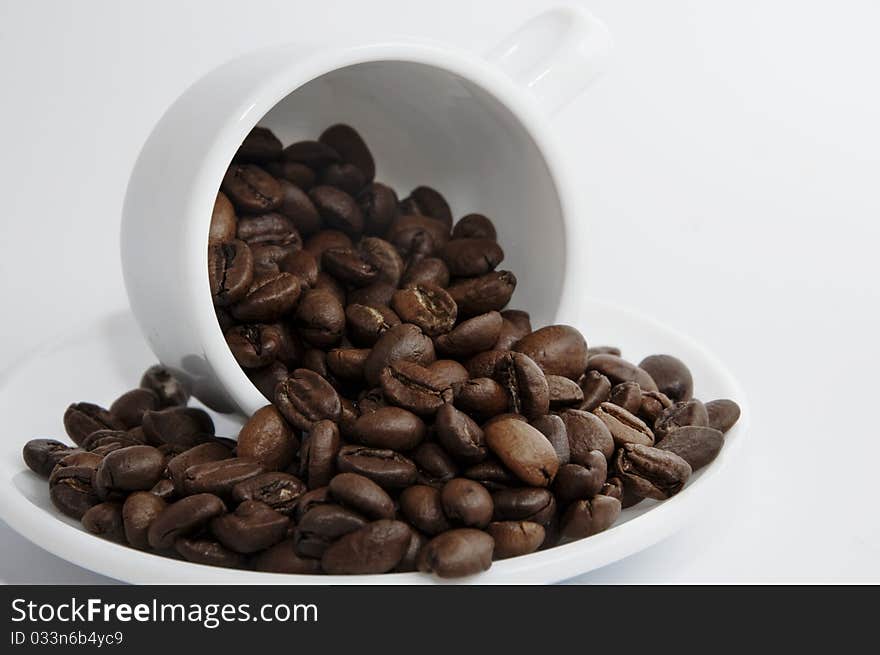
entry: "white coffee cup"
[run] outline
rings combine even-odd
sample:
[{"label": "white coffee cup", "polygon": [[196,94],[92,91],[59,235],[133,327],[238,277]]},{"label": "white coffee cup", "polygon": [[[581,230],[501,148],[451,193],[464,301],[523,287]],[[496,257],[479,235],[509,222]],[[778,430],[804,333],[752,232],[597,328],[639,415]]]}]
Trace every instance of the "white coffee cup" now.
[{"label": "white coffee cup", "polygon": [[448,199],[456,218],[468,212],[482,212],[494,220],[507,257],[502,267],[514,271],[519,282],[511,305],[529,310],[538,326],[576,316],[584,268],[576,249],[584,243],[584,219],[576,214],[573,188],[547,127],[553,113],[580,93],[600,70],[612,44],[605,25],[581,9],[560,8],[538,15],[482,57],[419,39],[405,42],[334,42],[332,46],[296,44],[257,51],[225,64],[198,80],[167,110],[147,140],[132,172],[124,205],[121,241],[124,276],[132,310],[155,356],[184,380],[197,398],[218,411],[250,415],[267,402],[242,371],[229,350],[215,318],[207,276],[208,231],[213,204],[224,172],[241,141],[257,123],[271,128],[285,144],[315,136],[337,121],[351,124],[361,133],[377,160],[377,178],[405,194],[422,183],[437,188]]}]

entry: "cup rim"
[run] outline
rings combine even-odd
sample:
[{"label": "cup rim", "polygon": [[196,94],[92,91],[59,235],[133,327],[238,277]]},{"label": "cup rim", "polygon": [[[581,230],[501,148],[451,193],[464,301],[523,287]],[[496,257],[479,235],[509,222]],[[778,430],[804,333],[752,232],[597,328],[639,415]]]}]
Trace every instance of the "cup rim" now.
[{"label": "cup rim", "polygon": [[[564,270],[556,315],[565,314],[569,302],[572,274],[571,244],[581,240],[582,222],[571,220],[575,207],[558,147],[544,124],[547,118],[527,91],[482,57],[439,44],[391,41],[342,48],[324,48],[277,71],[256,87],[243,102],[244,112],[232,111],[211,147],[202,158],[202,165],[195,174],[186,215],[197,218],[189,221],[185,231],[184,251],[189,255],[188,281],[189,295],[194,304],[193,321],[203,354],[218,383],[243,419],[268,402],[243,371],[229,349],[218,326],[211,297],[207,269],[210,218],[219,183],[236,149],[253,127],[284,98],[311,81],[337,70],[360,64],[376,62],[400,62],[420,64],[457,75],[477,86],[509,111],[535,145],[549,174],[562,214]],[[267,53],[285,49],[282,45],[263,50]]]}]

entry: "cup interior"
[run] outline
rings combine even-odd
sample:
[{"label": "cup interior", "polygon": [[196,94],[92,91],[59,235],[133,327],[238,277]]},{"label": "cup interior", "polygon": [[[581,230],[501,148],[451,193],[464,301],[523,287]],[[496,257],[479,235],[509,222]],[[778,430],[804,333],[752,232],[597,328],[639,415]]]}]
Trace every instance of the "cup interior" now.
[{"label": "cup interior", "polygon": [[[316,139],[325,128],[340,121],[358,129],[373,153],[377,167],[376,179],[393,187],[403,199],[415,186],[428,185],[440,191],[450,204],[455,220],[471,212],[484,213],[494,221],[506,258],[498,268],[513,271],[519,283],[509,306],[530,311],[534,325],[551,324],[558,308],[562,289],[566,255],[562,206],[554,180],[542,153],[524,125],[505,104],[476,83],[450,71],[420,62],[388,60],[354,64],[328,72],[293,90],[257,122],[273,130],[285,145],[304,139]],[[237,399],[245,413],[265,403],[255,388],[253,402]]]}]

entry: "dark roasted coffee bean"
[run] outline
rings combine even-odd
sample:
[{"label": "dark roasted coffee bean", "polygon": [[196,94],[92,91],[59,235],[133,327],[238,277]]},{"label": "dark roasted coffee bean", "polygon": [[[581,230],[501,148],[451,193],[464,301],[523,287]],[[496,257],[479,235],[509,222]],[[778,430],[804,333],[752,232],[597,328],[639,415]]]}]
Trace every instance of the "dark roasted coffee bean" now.
[{"label": "dark roasted coffee bean", "polygon": [[337,459],[337,467],[340,472],[353,472],[366,476],[384,488],[401,488],[412,484],[417,476],[417,468],[411,460],[396,452],[391,450],[370,448],[362,446],[342,446]]},{"label": "dark roasted coffee bean", "polygon": [[491,220],[482,214],[472,213],[461,218],[455,225],[452,231],[452,235],[453,239],[486,239],[495,240],[497,236],[496,230]]},{"label": "dark roasted coffee bean", "polygon": [[394,246],[386,240],[376,237],[364,237],[358,244],[358,250],[362,258],[373,266],[378,272],[376,282],[384,282],[396,286],[400,283],[405,267],[404,262]]},{"label": "dark roasted coffee bean", "polygon": [[393,326],[400,324],[400,319],[390,308],[382,306],[373,307],[357,304],[349,304],[345,311],[349,338],[357,345],[368,347],[373,346],[381,334]]},{"label": "dark roasted coffee bean", "polygon": [[335,504],[322,504],[311,509],[299,520],[294,536],[294,540],[296,551],[299,555],[307,557],[321,557],[329,545],[345,535],[364,527],[367,523],[366,519],[358,513]]},{"label": "dark roasted coffee bean", "polygon": [[232,457],[232,451],[224,445],[216,442],[208,442],[193,447],[173,457],[167,462],[166,469],[177,493],[181,495],[184,491],[185,472],[188,468],[195,465]]},{"label": "dark roasted coffee bean", "polygon": [[302,292],[302,285],[297,277],[289,273],[278,272],[254,279],[244,298],[231,307],[231,313],[239,321],[275,321],[292,310],[296,306]]},{"label": "dark roasted coffee bean", "polygon": [[380,235],[385,233],[398,216],[397,201],[397,196],[393,189],[381,183],[373,182],[365,187],[356,198],[364,217],[364,230],[366,234]]},{"label": "dark roasted coffee bean", "polygon": [[467,238],[463,239],[451,239],[442,249],[440,255],[445,262],[452,276],[459,277],[472,277],[486,274],[495,269],[504,260],[504,252],[497,242],[491,239]]},{"label": "dark roasted coffee bean", "polygon": [[684,486],[692,472],[690,465],[675,453],[640,444],[626,443],[618,451],[615,458],[615,469],[617,474],[623,481],[627,488],[638,496],[663,500],[677,494]]},{"label": "dark roasted coffee bean", "polygon": [[710,463],[716,458],[724,442],[723,434],[719,431],[710,427],[702,426],[686,426],[673,429],[657,444],[657,448],[675,453],[687,462],[694,472]]},{"label": "dark roasted coffee bean", "polygon": [[443,223],[447,228],[451,228],[453,223],[451,211],[447,202],[443,196],[433,188],[426,186],[419,186],[412,191],[408,197],[403,200],[403,204],[410,210],[414,209],[416,213],[436,219]]},{"label": "dark roasted coffee bean", "polygon": [[303,294],[296,312],[296,322],[299,333],[309,345],[319,348],[329,348],[339,343],[345,329],[345,313],[342,303],[328,290],[315,288],[307,291]]},{"label": "dark roasted coffee bean", "polygon": [[455,478],[444,485],[440,493],[440,498],[445,516],[451,523],[468,527],[485,528],[491,520],[494,510],[494,506],[491,495],[482,485],[475,481],[464,478]]},{"label": "dark roasted coffee bean", "polygon": [[401,280],[401,286],[406,287],[412,287],[424,284],[431,285],[436,287],[445,288],[449,285],[450,279],[450,273],[448,268],[442,259],[434,257],[423,257],[409,263]]},{"label": "dark roasted coffee bean", "polygon": [[275,361],[264,367],[253,369],[245,369],[245,373],[254,385],[266,399],[271,403],[274,399],[275,389],[279,382],[287,378],[289,373],[288,368],[281,362]]},{"label": "dark roasted coffee bean", "polygon": [[371,306],[386,306],[390,305],[393,296],[397,289],[395,284],[380,280],[372,283],[364,287],[351,289],[346,296],[349,304],[359,304]]},{"label": "dark roasted coffee bean", "polygon": [[342,413],[339,395],[326,379],[314,372],[306,369],[296,369],[286,380],[279,384],[276,390],[275,404],[286,419],[295,427],[302,430],[310,430],[313,423],[325,419],[337,421]]},{"label": "dark roasted coffee bean", "polygon": [[536,551],[541,545],[545,538],[545,528],[539,524],[527,521],[502,521],[490,523],[487,528],[487,532],[494,540],[493,559],[504,559],[529,554]]},{"label": "dark roasted coffee bean", "polygon": [[53,470],[49,478],[50,498],[57,509],[68,516],[78,519],[91,507],[97,504],[100,500],[95,492],[91,482],[95,471],[103,458],[95,453],[77,452],[68,455],[60,460]]},{"label": "dark roasted coffee bean", "polygon": [[580,332],[574,328],[564,325],[551,325],[535,331],[524,337],[511,348],[515,351],[523,353],[531,357],[546,374],[563,376],[573,380],[578,380],[586,368],[587,364],[587,344]]},{"label": "dark roasted coffee bean", "polygon": [[463,321],[448,333],[439,335],[435,340],[438,351],[445,356],[459,358],[469,357],[477,353],[491,349],[498,339],[503,321],[499,312],[493,311]]},{"label": "dark roasted coffee bean", "polygon": [[383,519],[371,523],[357,531],[347,534],[336,542],[325,551],[321,560],[322,569],[327,573],[334,575],[357,574],[373,574],[384,573],[394,569],[405,555],[410,542],[412,533],[409,527],[403,522]]},{"label": "dark roasted coffee bean", "polygon": [[371,182],[375,176],[375,165],[373,157],[364,141],[358,132],[350,126],[345,124],[336,124],[323,131],[318,141],[329,146],[338,153],[342,161],[355,166],[362,172],[367,182]]},{"label": "dark roasted coffee bean", "polygon": [[279,182],[282,192],[282,200],[277,210],[282,215],[289,220],[296,233],[304,237],[311,236],[323,228],[323,222],[317,210],[305,191],[313,185],[301,186],[281,178]]},{"label": "dark roasted coffee bean", "polygon": [[367,414],[374,411],[378,408],[388,406],[382,393],[381,386],[363,391],[359,395],[357,403],[360,415]]},{"label": "dark roasted coffee bean", "polygon": [[448,293],[457,305],[459,318],[465,318],[504,308],[509,301],[516,287],[516,277],[509,271],[495,271],[479,277],[462,279],[454,283],[447,288]]},{"label": "dark roasted coffee bean", "polygon": [[314,287],[317,282],[319,271],[318,264],[313,254],[306,250],[299,250],[289,254],[278,263],[280,271],[292,274],[302,281],[305,286],[310,287]]},{"label": "dark roasted coffee bean", "polygon": [[[559,409],[564,407],[580,405],[583,401],[583,392],[579,385],[571,379],[565,377],[554,375],[547,375],[546,378],[549,390],[550,404],[550,409]],[[639,394],[639,401],[641,397]]]},{"label": "dark roasted coffee bean", "polygon": [[708,413],[704,404],[696,398],[686,401],[679,402],[664,411],[655,423],[654,430],[656,437],[656,441],[661,441],[674,429],[685,426],[709,426]]},{"label": "dark roasted coffee bean", "polygon": [[311,253],[320,265],[324,251],[333,248],[349,248],[353,247],[353,243],[350,237],[342,231],[335,229],[323,229],[310,237],[304,244],[304,249]]},{"label": "dark roasted coffee bean", "polygon": [[282,158],[286,161],[304,164],[314,170],[320,170],[332,163],[340,162],[341,158],[334,148],[327,144],[319,141],[304,140],[292,144],[283,149]]},{"label": "dark roasted coffee bean", "polygon": [[81,445],[83,450],[93,451],[110,446],[124,447],[144,444],[147,440],[141,428],[140,433],[133,433],[129,431],[111,430],[99,430],[92,433],[85,439]]},{"label": "dark roasted coffee bean", "polygon": [[25,444],[22,453],[26,465],[34,472],[44,477],[48,477],[57,463],[66,456],[72,453],[75,449],[58,441],[51,439],[32,439]]},{"label": "dark roasted coffee bean", "polygon": [[139,491],[129,495],[122,506],[121,514],[125,538],[129,545],[142,550],[149,548],[148,537],[148,531],[151,524],[167,506],[166,501],[154,494],[146,491]]},{"label": "dark roasted coffee bean", "polygon": [[642,391],[636,382],[625,382],[614,386],[609,397],[609,402],[620,407],[633,414],[638,414],[641,408],[642,402]]},{"label": "dark roasted coffee bean", "polygon": [[320,184],[338,188],[355,197],[363,189],[367,182],[364,173],[357,167],[351,164],[344,163],[340,164],[335,163],[327,166],[322,172],[320,176]]},{"label": "dark roasted coffee bean", "polygon": [[339,379],[349,381],[363,381],[364,375],[364,367],[367,359],[370,353],[370,349],[345,348],[339,348],[331,350],[327,353],[326,360],[327,366],[332,375]]},{"label": "dark roasted coffee bean", "polygon": [[280,205],[282,197],[282,191],[278,182],[264,170],[258,166],[251,164],[232,164],[224,176],[221,188],[239,212],[250,213],[260,213],[274,210]]},{"label": "dark roasted coffee bean", "polygon": [[312,509],[320,505],[333,504],[334,502],[329,493],[329,487],[322,487],[305,492],[298,500],[294,507],[293,519],[297,522],[301,521],[302,517]]},{"label": "dark roasted coffee bean", "polygon": [[424,442],[409,454],[419,469],[419,483],[437,487],[456,476],[458,469],[450,455],[439,445],[433,442]]},{"label": "dark roasted coffee bean", "polygon": [[149,368],[143,375],[140,381],[139,387],[150,389],[158,395],[162,407],[185,405],[189,398],[189,392],[180,380],[175,377],[171,371],[160,365],[156,365]]},{"label": "dark roasted coffee bean", "polygon": [[560,417],[564,422],[570,447],[571,463],[582,464],[586,462],[589,453],[594,450],[598,450],[604,454],[606,459],[610,459],[614,451],[614,439],[608,428],[603,421],[593,414],[580,410],[573,410],[569,409],[560,413]]},{"label": "dark roasted coffee bean", "polygon": [[417,563],[418,555],[422,548],[428,541],[426,537],[414,529],[410,529],[411,535],[409,543],[403,557],[393,570],[395,572],[413,572],[417,570]]},{"label": "dark roasted coffee bean", "polygon": [[168,501],[174,498],[176,494],[173,482],[167,478],[161,478],[148,493],[152,494],[166,501]]},{"label": "dark roasted coffee bean", "polygon": [[494,373],[497,362],[505,355],[507,351],[501,350],[489,350],[478,354],[469,359],[465,364],[465,366],[470,378],[480,378],[491,377]]},{"label": "dark roasted coffee bean", "polygon": [[63,421],[66,432],[73,442],[79,445],[92,433],[98,430],[123,430],[127,427],[106,409],[94,404],[82,402],[70,405],[64,413]]},{"label": "dark roasted coffee bean", "polygon": [[140,425],[142,421],[144,412],[160,409],[160,401],[158,395],[150,389],[137,388],[127,392],[118,398],[109,408],[110,413],[118,419],[127,428],[132,428]]},{"label": "dark roasted coffee bean", "polygon": [[314,170],[304,164],[298,162],[282,160],[278,161],[267,162],[264,166],[265,170],[275,177],[280,183],[289,182],[305,192],[315,185],[316,178],[316,174]]},{"label": "dark roasted coffee bean", "polygon": [[672,406],[673,402],[664,394],[658,391],[642,391],[641,398],[638,414],[648,425],[654,425],[664,411]]},{"label": "dark roasted coffee bean", "polygon": [[616,498],[622,500],[624,493],[624,488],[623,483],[618,477],[609,477],[602,487],[600,494]]},{"label": "dark roasted coffee bean", "polygon": [[418,285],[414,287],[399,290],[392,297],[391,306],[404,322],[415,324],[426,334],[430,336],[436,336],[450,331],[455,323],[457,315],[457,308],[455,303],[444,289],[427,285]]},{"label": "dark roasted coffee bean", "polygon": [[534,418],[548,413],[550,405],[550,398],[548,382],[541,368],[528,356],[518,352],[508,352],[497,361],[493,377],[504,387],[509,399],[509,410],[514,413],[521,414],[529,418]]},{"label": "dark roasted coffee bean", "polygon": [[257,462],[236,457],[194,465],[188,468],[184,475],[184,492],[189,495],[196,494],[212,494],[223,497],[229,497],[233,487],[241,482],[254,477],[264,472],[263,467]]},{"label": "dark roasted coffee bean", "polygon": [[412,324],[404,323],[393,327],[384,331],[374,345],[365,365],[364,373],[367,383],[372,386],[378,386],[382,370],[394,362],[402,360],[415,362],[423,366],[427,366],[434,362],[436,358],[433,344],[430,338],[425,335],[420,328]]},{"label": "dark roasted coffee bean", "polygon": [[493,491],[510,487],[518,484],[517,478],[508,470],[494,457],[488,457],[483,461],[470,466],[462,471],[462,476],[479,482],[488,489]]},{"label": "dark roasted coffee bean", "polygon": [[159,480],[165,468],[165,458],[159,450],[149,445],[138,445],[117,449],[105,456],[96,470],[93,480],[93,487],[100,498],[105,499],[131,491],[148,490]]},{"label": "dark roasted coffee bean", "polygon": [[449,529],[450,525],[444,513],[439,490],[430,486],[417,484],[406,488],[401,493],[399,498],[400,508],[403,515],[412,526],[424,533],[430,535],[438,534]]},{"label": "dark roasted coffee bean", "polygon": [[266,213],[242,217],[238,222],[236,237],[245,242],[251,247],[262,243],[277,244],[287,241],[293,246],[293,251],[302,249],[302,241],[293,221],[283,214],[276,212]]},{"label": "dark roasted coffee bean", "polygon": [[606,376],[613,385],[624,382],[633,381],[639,384],[640,388],[645,391],[658,391],[657,385],[648,373],[635,365],[612,354],[600,354],[589,357],[587,369],[591,371],[594,370]]},{"label": "dark roasted coffee bean", "polygon": [[393,500],[381,487],[367,477],[354,473],[340,473],[330,480],[329,489],[334,499],[345,506],[371,519],[390,519],[394,517],[395,507]]},{"label": "dark roasted coffee bean", "polygon": [[326,486],[335,474],[337,466],[337,460],[341,446],[339,429],[335,423],[329,420],[320,420],[312,423],[308,436],[305,440],[300,453],[300,473],[306,480],[311,489]]},{"label": "dark roasted coffee bean", "polygon": [[290,538],[283,541],[256,555],[252,562],[255,569],[263,572],[313,575],[321,572],[320,559],[303,557],[296,552],[294,539]]},{"label": "dark roasted coffee bean", "polygon": [[278,471],[286,469],[292,461],[299,447],[298,439],[277,408],[271,404],[257,411],[242,428],[238,436],[237,451],[238,456],[258,462],[267,471]]},{"label": "dark roasted coffee bean", "polygon": [[249,554],[268,548],[283,539],[287,531],[289,519],[262,502],[253,500],[247,500],[238,505],[234,512],[214,518],[210,523],[210,531],[224,546],[238,553]]},{"label": "dark roasted coffee bean", "polygon": [[466,369],[463,365],[456,361],[448,359],[441,359],[432,363],[428,368],[437,383],[445,387],[457,383],[461,383],[467,381],[470,377]]},{"label": "dark roasted coffee bean", "polygon": [[547,415],[538,417],[532,420],[530,424],[544,435],[550,443],[557,455],[560,465],[567,464],[570,460],[570,446],[564,421],[557,415],[549,414]]},{"label": "dark roasted coffee bean", "polygon": [[331,186],[322,185],[312,188],[309,192],[309,197],[319,213],[324,223],[328,228],[340,230],[350,235],[360,234],[363,230],[364,222],[363,215],[359,206],[353,197],[344,191]]},{"label": "dark roasted coffee bean", "polygon": [[245,368],[261,368],[271,363],[281,351],[283,336],[275,326],[258,324],[236,325],[225,333],[225,338],[229,348],[239,365]]},{"label": "dark roasted coffee bean", "polygon": [[435,420],[434,427],[436,438],[446,451],[456,459],[465,464],[472,464],[480,462],[486,458],[488,451],[483,432],[479,425],[465,413],[450,405],[445,405],[438,410]]},{"label": "dark roasted coffee bean", "polygon": [[237,228],[237,219],[233,205],[225,194],[218,192],[213,208],[209,232],[209,242],[226,242],[235,239]]},{"label": "dark roasted coffee bean", "polygon": [[612,436],[617,447],[627,443],[637,443],[648,446],[652,446],[655,440],[653,431],[640,419],[622,407],[609,402],[601,404],[593,413],[606,425]]},{"label": "dark roasted coffee bean", "polygon": [[617,347],[611,346],[598,346],[594,347],[591,347],[587,350],[590,357],[602,354],[608,354],[613,355],[617,357],[621,357],[621,349]]},{"label": "dark roasted coffee bean", "polygon": [[230,568],[242,568],[245,560],[241,554],[229,549],[219,542],[212,539],[180,537],[174,541],[174,550],[187,561],[210,566],[216,566]]},{"label": "dark roasted coffee bean", "polygon": [[485,429],[486,442],[491,451],[500,459],[509,470],[527,485],[541,487],[550,485],[559,467],[559,462],[555,451],[543,434],[525,422],[510,418],[492,422]]},{"label": "dark roasted coffee bean", "polygon": [[354,435],[357,441],[371,447],[401,451],[409,450],[417,446],[424,438],[426,431],[426,426],[420,418],[411,412],[399,407],[383,407],[358,418],[354,426]]},{"label": "dark roasted coffee bean", "polygon": [[460,528],[448,531],[434,538],[423,547],[418,557],[418,569],[426,573],[433,573],[441,577],[460,577],[475,574],[490,568],[494,546],[494,538],[485,532],[470,528]]},{"label": "dark roasted coffee bean", "polygon": [[325,271],[319,271],[313,286],[313,290],[322,290],[332,295],[339,304],[344,306],[347,302],[347,298],[348,294],[343,286],[334,278]]},{"label": "dark roasted coffee bean", "polygon": [[647,372],[655,382],[659,390],[674,401],[687,401],[693,396],[693,379],[690,371],[682,361],[670,355],[651,355],[640,362],[639,367]]},{"label": "dark roasted coffee bean", "polygon": [[306,492],[306,485],[296,477],[284,472],[266,472],[234,485],[231,496],[235,502],[240,503],[246,501],[260,501],[283,515],[291,515],[298,499]]},{"label": "dark roasted coffee bean", "polygon": [[490,378],[476,378],[460,384],[453,385],[454,404],[459,409],[479,419],[485,419],[506,412],[509,404],[507,392],[499,383]]},{"label": "dark roasted coffee bean", "polygon": [[226,511],[223,501],[215,495],[208,493],[200,493],[195,495],[189,496],[169,505],[157,516],[151,521],[147,533],[147,539],[150,547],[160,550],[171,548],[178,537],[197,533],[213,519]]},{"label": "dark roasted coffee bean", "polygon": [[385,398],[392,404],[423,416],[432,415],[443,405],[452,401],[452,389],[435,380],[434,374],[428,369],[418,364],[403,360],[390,363],[380,374],[380,382]]},{"label": "dark roasted coffee bean", "polygon": [[600,492],[607,476],[607,462],[603,454],[599,451],[591,451],[584,465],[574,464],[566,464],[559,469],[553,486],[553,490],[558,501],[564,504],[572,501],[591,498]]},{"label": "dark roasted coffee bean", "polygon": [[610,380],[603,374],[595,370],[589,370],[579,379],[578,383],[582,390],[584,398],[578,409],[589,412],[593,411],[597,407],[602,403],[609,400],[612,387]]},{"label": "dark roasted coffee bean", "polygon": [[109,540],[124,543],[126,540],[123,525],[121,502],[103,502],[89,508],[82,517],[81,521],[85,530],[93,534]]},{"label": "dark roasted coffee bean", "polygon": [[734,401],[726,399],[712,400],[704,405],[707,412],[708,422],[708,426],[718,430],[723,434],[730,430],[739,419],[741,412],[740,408]]},{"label": "dark roasted coffee bean", "polygon": [[560,529],[561,543],[577,540],[591,536],[607,529],[619,516],[621,509],[621,503],[615,498],[598,495],[591,500],[579,500],[572,503],[565,512],[560,521]]},{"label": "dark roasted coffee bean", "polygon": [[341,413],[338,425],[341,435],[346,439],[351,439],[353,432],[353,427],[355,422],[359,416],[359,411],[356,402],[347,398],[340,397],[341,407]]},{"label": "dark roasted coffee bean", "polygon": [[245,138],[234,156],[232,161],[259,163],[280,159],[282,152],[282,144],[272,131],[267,128],[255,126]]},{"label": "dark roasted coffee bean", "polygon": [[188,448],[208,440],[215,432],[214,424],[209,414],[203,410],[197,408],[181,407],[172,407],[158,411],[149,411],[144,413],[142,427],[145,435],[150,443],[169,444]]},{"label": "dark roasted coffee bean", "polygon": [[375,279],[379,273],[378,269],[365,259],[358,250],[352,249],[331,248],[323,252],[322,259],[322,268],[342,282],[356,286],[365,286]]}]

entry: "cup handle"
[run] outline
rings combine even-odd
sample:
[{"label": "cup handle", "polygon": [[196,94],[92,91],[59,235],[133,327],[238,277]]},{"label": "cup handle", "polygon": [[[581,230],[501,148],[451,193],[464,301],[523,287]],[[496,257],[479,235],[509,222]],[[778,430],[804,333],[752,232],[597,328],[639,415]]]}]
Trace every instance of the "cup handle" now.
[{"label": "cup handle", "polygon": [[512,79],[530,90],[549,115],[556,112],[576,97],[605,69],[612,46],[612,38],[606,26],[586,10],[573,7],[559,7],[537,15],[499,43],[486,54],[486,58],[501,69]]}]

